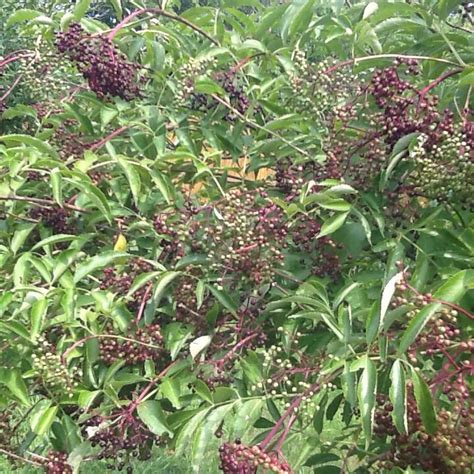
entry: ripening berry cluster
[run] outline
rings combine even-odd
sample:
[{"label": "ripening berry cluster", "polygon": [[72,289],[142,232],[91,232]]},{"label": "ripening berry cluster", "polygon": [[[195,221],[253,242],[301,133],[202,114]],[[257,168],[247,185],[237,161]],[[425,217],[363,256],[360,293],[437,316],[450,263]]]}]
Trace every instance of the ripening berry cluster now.
[{"label": "ripening berry cluster", "polygon": [[44,467],[47,474],[72,474],[73,472],[72,466],[67,462],[68,458],[68,454],[63,452],[54,451],[50,451],[47,456],[44,462]]},{"label": "ripening berry cluster", "polygon": [[311,114],[312,119],[318,123],[323,124],[332,111],[337,107],[345,103],[351,95],[357,92],[358,88],[358,82],[354,76],[344,71],[335,70],[330,73],[328,71],[334,63],[332,60],[324,60],[313,64],[309,62],[304,52],[296,49],[293,60],[295,70],[290,79],[290,85],[293,93],[291,98],[294,102],[297,109],[304,114]]},{"label": "ripening berry cluster", "polygon": [[[249,98],[244,91],[243,87],[239,84],[235,70],[231,69],[231,70],[214,74],[213,78],[217,84],[221,86],[226,93],[230,104],[239,114],[244,115],[250,107],[250,102]],[[192,93],[190,97],[191,102],[190,105],[191,109],[195,110],[199,110],[207,112],[216,109],[221,104],[213,98],[209,98],[206,94],[198,93]],[[234,121],[239,117],[236,113],[228,109],[225,113],[224,118],[229,121]]]},{"label": "ripening berry cluster", "polygon": [[[152,271],[154,266],[142,259],[138,258],[130,262],[126,268],[126,269],[119,273],[117,269],[113,267],[108,267],[104,269],[100,285],[100,290],[111,290],[115,293],[121,296],[125,296],[131,288],[133,283],[140,274]],[[128,308],[132,311],[137,311],[146,297],[147,301],[151,296],[150,292],[147,293],[147,286],[143,286],[133,293],[127,303]]]},{"label": "ripening berry cluster", "polygon": [[50,207],[34,207],[30,212],[30,217],[40,221],[44,225],[52,230],[54,234],[70,233],[74,233],[74,228],[70,222],[70,211],[57,205]]},{"label": "ripening berry cluster", "polygon": [[207,252],[211,263],[210,268],[223,276],[240,277],[241,280],[248,280],[258,284],[271,281],[276,267],[280,266],[284,257],[281,249],[287,247],[286,238],[288,230],[282,210],[268,199],[266,192],[262,189],[258,189],[252,192],[239,189],[232,189],[219,203],[216,207],[219,218],[203,228],[203,250]]},{"label": "ripening berry cluster", "polygon": [[126,416],[125,425],[121,426],[116,422],[111,424],[110,420],[121,417],[121,413],[117,412],[106,419],[100,416],[94,416],[82,423],[81,430],[83,438],[89,441],[93,447],[101,448],[96,459],[103,460],[108,460],[109,464],[106,468],[121,470],[129,463],[129,457],[139,457],[143,460],[149,459],[151,455],[151,450],[154,444],[159,445],[162,439],[155,435],[135,416]]},{"label": "ripening berry cluster", "polygon": [[12,441],[12,428],[10,424],[13,420],[12,418],[12,414],[9,410],[2,408],[2,411],[0,411],[0,448],[9,449]]},{"label": "ripening berry cluster", "polygon": [[82,370],[76,366],[69,370],[61,358],[61,355],[57,353],[56,348],[41,335],[37,340],[35,352],[31,355],[33,368],[40,378],[43,384],[51,390],[60,391],[70,398],[73,397],[74,388],[78,386],[76,379],[80,379],[82,375]]},{"label": "ripening berry cluster", "polygon": [[140,96],[140,90],[138,76],[140,66],[127,60],[126,56],[114,46],[111,39],[101,36],[94,36],[87,34],[79,24],[72,24],[66,32],[58,33],[56,45],[60,53],[65,54],[76,66],[88,83],[89,87],[99,98],[112,97],[118,97],[130,101]]},{"label": "ripening berry cluster", "polygon": [[186,237],[190,229],[188,228],[186,233],[186,226],[184,223],[181,225],[175,225],[167,223],[171,216],[161,215],[157,215],[154,219],[154,229],[161,238],[159,244],[162,248],[162,252],[160,256],[160,261],[172,261],[183,256],[184,254],[183,241]]},{"label": "ripening berry cluster", "polygon": [[256,474],[260,467],[266,472],[270,472],[282,474],[291,472],[290,466],[284,461],[279,460],[277,453],[273,452],[268,453],[258,445],[248,446],[241,443],[239,439],[232,443],[225,443],[219,448],[220,462],[220,470],[226,474]]},{"label": "ripening berry cluster", "polygon": [[101,360],[108,365],[112,364],[117,361],[122,361],[127,365],[133,365],[144,362],[148,360],[159,361],[164,357],[163,339],[160,326],[156,324],[152,324],[128,333],[125,340],[117,337],[101,338],[99,343]]},{"label": "ripening berry cluster", "polygon": [[200,76],[205,76],[211,74],[212,69],[216,66],[217,62],[215,58],[190,58],[190,60],[181,67],[178,72],[178,76],[177,89],[175,95],[175,100],[177,104],[182,106],[186,104],[186,100],[194,94],[194,87],[196,79]]},{"label": "ripening berry cluster", "polygon": [[472,462],[474,452],[473,435],[474,409],[463,409],[458,413],[441,409],[438,414],[439,425],[435,434],[429,435],[424,430],[414,397],[410,393],[407,402],[408,434],[399,434],[392,421],[393,406],[384,395],[377,395],[378,407],[375,412],[374,421],[374,433],[381,438],[391,437],[390,449],[381,458],[377,464],[380,469],[390,470],[396,467],[403,469],[419,469],[436,474],[466,474],[471,472]]}]

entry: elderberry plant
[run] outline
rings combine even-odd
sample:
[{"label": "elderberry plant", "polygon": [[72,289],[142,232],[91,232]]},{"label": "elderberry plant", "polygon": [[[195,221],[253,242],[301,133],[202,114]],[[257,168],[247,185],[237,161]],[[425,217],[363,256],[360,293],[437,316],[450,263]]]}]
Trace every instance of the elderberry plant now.
[{"label": "elderberry plant", "polygon": [[472,374],[474,286],[474,148],[472,58],[473,21],[471,3],[430,0],[414,2],[213,2],[187,9],[187,2],[89,2],[22,1],[19,10],[10,5],[0,17],[0,174],[0,457],[12,472],[24,465],[50,473],[99,472],[170,472],[179,461],[183,473],[385,473],[422,472],[463,474],[472,472],[473,440]]}]

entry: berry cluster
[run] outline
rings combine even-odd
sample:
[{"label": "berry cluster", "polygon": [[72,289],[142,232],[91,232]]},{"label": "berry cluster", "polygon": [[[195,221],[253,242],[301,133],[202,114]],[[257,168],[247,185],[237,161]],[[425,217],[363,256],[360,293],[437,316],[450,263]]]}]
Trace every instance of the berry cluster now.
[{"label": "berry cluster", "polygon": [[8,410],[2,408],[2,410],[0,413],[0,448],[9,449],[11,445],[12,439],[12,429],[10,424],[12,420],[12,413]]},{"label": "berry cluster", "polygon": [[259,467],[266,471],[282,474],[291,472],[290,466],[284,461],[279,460],[278,454],[274,452],[266,453],[259,445],[248,446],[241,443],[239,439],[232,443],[225,443],[219,448],[220,460],[220,469],[226,474],[256,474]]},{"label": "berry cluster", "polygon": [[191,58],[188,62],[183,65],[178,72],[179,77],[175,97],[177,104],[183,106],[189,98],[193,96],[194,92],[194,87],[196,79],[200,76],[209,75],[214,67],[216,66],[216,60],[209,58]]},{"label": "berry cluster", "polygon": [[[104,290],[109,289],[122,296],[127,294],[136,278],[141,274],[152,271],[153,267],[151,264],[142,259],[138,258],[131,261],[126,268],[119,275],[116,268],[112,267],[108,267],[104,269],[100,285],[100,289]],[[151,295],[146,286],[143,286],[132,294],[127,304],[127,305],[131,311],[138,311],[145,298],[147,299],[151,297]]]},{"label": "berry cluster", "polygon": [[73,397],[74,388],[79,384],[74,379],[82,377],[82,370],[76,367],[72,367],[71,373],[61,359],[61,355],[57,353],[55,346],[49,342],[41,335],[36,342],[36,351],[31,355],[33,368],[41,379],[42,383],[51,390],[56,390],[66,394],[69,398]]},{"label": "berry cluster", "polygon": [[164,354],[163,343],[160,326],[155,324],[142,328],[138,328],[133,332],[127,334],[126,340],[118,337],[107,337],[101,338],[99,343],[101,360],[106,364],[110,365],[119,360],[123,361],[128,365],[134,365],[149,360],[158,361],[162,359]]},{"label": "berry cluster", "polygon": [[31,210],[30,213],[31,218],[41,221],[44,226],[50,227],[54,234],[71,233],[75,233],[74,228],[70,222],[70,211],[59,206],[54,206],[52,207],[36,207]]},{"label": "berry cluster", "polygon": [[309,253],[313,259],[313,266],[312,273],[317,276],[323,277],[328,276],[335,279],[339,274],[341,270],[341,265],[339,257],[333,250],[339,247],[334,240],[326,236],[316,239],[321,229],[321,224],[317,220],[306,215],[299,216],[290,229],[290,234],[295,245],[302,251]]},{"label": "berry cluster", "polygon": [[282,210],[270,201],[265,191],[260,188],[252,192],[235,189],[230,191],[215,209],[219,215],[219,219],[203,229],[204,249],[208,254],[211,264],[211,269],[222,274],[222,278],[231,274],[234,282],[237,275],[242,280],[247,280],[259,284],[271,280],[275,269],[283,260],[283,252],[279,249],[287,247],[286,236],[288,231]]},{"label": "berry cluster", "polygon": [[160,256],[160,260],[165,261],[172,261],[183,256],[184,252],[182,240],[184,240],[186,235],[191,229],[187,228],[184,224],[179,225],[167,223],[171,216],[161,215],[156,215],[154,221],[154,228],[161,239],[159,244],[162,248],[162,253]]},{"label": "berry cluster", "polygon": [[72,466],[67,462],[68,457],[68,453],[54,451],[50,451],[47,457],[44,462],[44,467],[47,474],[72,474],[73,472]]},{"label": "berry cluster", "polygon": [[59,33],[57,37],[57,47],[60,53],[66,54],[69,59],[75,63],[78,69],[88,82],[90,88],[99,98],[110,97],[119,97],[125,100],[132,100],[140,96],[140,89],[138,84],[137,77],[140,66],[127,60],[126,56],[116,48],[108,37],[88,35],[79,24],[71,24],[67,32]]},{"label": "berry cluster", "polygon": [[462,410],[459,417],[443,409],[439,413],[439,424],[438,431],[433,435],[429,435],[424,431],[415,400],[410,394],[407,401],[408,434],[402,434],[398,433],[392,421],[393,406],[384,395],[378,395],[377,399],[379,407],[375,413],[374,433],[381,438],[389,436],[392,440],[390,450],[383,455],[377,467],[389,470],[395,467],[403,469],[411,468],[439,474],[449,473],[464,474],[470,472],[471,463],[474,452],[472,427],[474,410]]},{"label": "berry cluster", "polygon": [[90,442],[94,448],[99,446],[100,450],[97,456],[98,460],[109,460],[108,469],[113,469],[122,470],[128,463],[129,457],[139,457],[143,460],[149,459],[151,455],[151,449],[154,444],[159,444],[161,439],[149,431],[139,419],[134,416],[127,416],[125,425],[116,422],[111,422],[112,419],[122,420],[121,413],[114,413],[106,419],[100,416],[94,416],[90,418],[83,423],[81,428],[82,436]]},{"label": "berry cluster", "polygon": [[326,116],[330,114],[332,110],[346,102],[348,98],[358,90],[358,83],[353,76],[339,70],[330,71],[333,64],[332,60],[324,60],[315,64],[311,64],[303,51],[297,50],[294,55],[293,63],[294,61],[295,70],[290,79],[290,83],[292,90],[292,99],[295,103],[295,107],[303,114],[311,114],[312,119],[324,123]]},{"label": "berry cluster", "polygon": [[[230,71],[216,73],[213,77],[216,83],[220,85],[225,92],[227,93],[230,105],[238,112],[242,115],[246,113],[250,105],[249,97],[245,93],[242,86],[238,82],[235,69],[228,70]],[[207,95],[199,93],[191,93],[191,108],[194,110],[208,111],[213,110],[219,106],[219,102],[214,99],[210,99]],[[226,111],[225,116],[225,120],[233,121],[238,118],[234,112],[230,111]]]}]

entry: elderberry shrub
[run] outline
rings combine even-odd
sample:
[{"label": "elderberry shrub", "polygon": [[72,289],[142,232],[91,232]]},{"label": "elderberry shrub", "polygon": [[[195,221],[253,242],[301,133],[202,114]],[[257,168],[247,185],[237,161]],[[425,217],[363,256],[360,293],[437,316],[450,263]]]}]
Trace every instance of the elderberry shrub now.
[{"label": "elderberry shrub", "polygon": [[79,24],[71,24],[67,32],[58,33],[56,45],[60,53],[65,54],[76,66],[88,83],[89,87],[99,98],[118,97],[130,101],[140,96],[140,87],[137,79],[140,68],[139,64],[129,62],[124,54],[116,48],[108,37],[88,35]]},{"label": "elderberry shrub", "polygon": [[248,446],[241,443],[239,439],[232,443],[225,443],[219,448],[220,460],[221,461],[220,468],[225,474],[256,474],[258,469],[261,468],[266,471],[282,474],[291,472],[291,468],[284,460],[280,460],[277,453],[273,452],[267,452],[258,445]]}]

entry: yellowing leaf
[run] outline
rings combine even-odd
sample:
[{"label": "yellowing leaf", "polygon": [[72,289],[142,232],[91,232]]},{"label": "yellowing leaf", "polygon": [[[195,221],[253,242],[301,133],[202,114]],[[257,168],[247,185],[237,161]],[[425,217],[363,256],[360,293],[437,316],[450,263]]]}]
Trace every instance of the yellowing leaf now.
[{"label": "yellowing leaf", "polygon": [[127,241],[124,235],[123,234],[119,234],[115,243],[114,247],[114,251],[121,252],[125,252],[127,249]]}]

